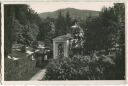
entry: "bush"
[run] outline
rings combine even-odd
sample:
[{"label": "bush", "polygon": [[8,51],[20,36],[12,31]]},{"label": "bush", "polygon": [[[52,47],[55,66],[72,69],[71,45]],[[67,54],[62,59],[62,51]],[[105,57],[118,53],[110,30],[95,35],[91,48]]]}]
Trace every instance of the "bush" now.
[{"label": "bush", "polygon": [[[68,58],[56,59],[51,61],[47,67],[47,69],[45,79],[48,80],[99,80],[112,79],[112,78],[114,76],[110,75],[113,74],[111,72],[113,67],[112,65],[114,64],[109,63],[109,61],[104,62],[106,61],[102,59],[97,60],[95,56],[92,57],[88,56],[75,56],[71,58],[70,57]],[[101,58],[100,56],[99,58]],[[109,75],[107,75],[108,73]],[[112,76],[112,77],[109,77],[111,76]]]}]

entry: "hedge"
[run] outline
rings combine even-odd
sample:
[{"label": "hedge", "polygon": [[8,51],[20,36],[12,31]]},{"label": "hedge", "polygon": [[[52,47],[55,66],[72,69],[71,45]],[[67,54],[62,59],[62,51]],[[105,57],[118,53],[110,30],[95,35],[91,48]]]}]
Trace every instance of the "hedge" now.
[{"label": "hedge", "polygon": [[113,65],[111,61],[114,61],[110,58],[112,60],[105,60],[105,57],[101,56],[98,60],[97,58],[93,56],[94,57],[88,56],[83,56],[77,55],[79,56],[69,57],[64,57],[60,59],[55,59],[51,61],[47,67],[46,75],[45,76],[45,80],[101,80],[110,79],[114,79],[115,76],[113,75],[114,69],[114,62]]}]

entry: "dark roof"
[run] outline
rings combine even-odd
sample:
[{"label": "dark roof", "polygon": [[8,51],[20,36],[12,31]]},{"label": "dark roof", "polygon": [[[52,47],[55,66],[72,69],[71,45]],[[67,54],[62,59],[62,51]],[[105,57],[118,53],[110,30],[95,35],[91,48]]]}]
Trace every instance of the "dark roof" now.
[{"label": "dark roof", "polygon": [[69,34],[65,35],[59,36],[53,39],[55,42],[55,40],[59,41],[63,41],[68,40],[72,38],[71,34]]}]

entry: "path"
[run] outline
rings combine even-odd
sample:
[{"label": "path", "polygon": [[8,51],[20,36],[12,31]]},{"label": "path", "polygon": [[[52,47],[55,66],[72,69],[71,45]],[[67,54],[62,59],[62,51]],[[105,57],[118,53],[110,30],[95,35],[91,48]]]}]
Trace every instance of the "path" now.
[{"label": "path", "polygon": [[30,80],[31,81],[38,81],[42,80],[45,75],[46,69],[43,69],[41,70],[33,76]]}]

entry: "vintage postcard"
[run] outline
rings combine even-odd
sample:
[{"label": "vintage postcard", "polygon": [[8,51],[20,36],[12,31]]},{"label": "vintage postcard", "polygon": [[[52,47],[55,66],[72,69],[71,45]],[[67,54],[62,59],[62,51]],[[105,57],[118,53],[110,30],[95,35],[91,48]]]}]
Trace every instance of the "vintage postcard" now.
[{"label": "vintage postcard", "polygon": [[3,26],[3,36],[4,41],[2,47],[3,52],[2,57],[3,58],[2,63],[2,67],[3,65],[2,71],[5,75],[2,75],[3,84],[60,84],[58,83],[65,84],[89,84],[87,83],[95,84],[99,83],[102,84],[106,83],[107,84],[115,83],[116,84],[121,83],[125,83],[126,77],[126,68],[125,61],[126,63],[125,52],[126,43],[125,40],[125,14],[126,6],[125,2],[117,3],[119,2],[57,2],[24,2],[20,3],[20,2],[15,3],[3,2],[2,7],[3,12],[2,14],[2,18],[4,22],[2,22]]}]

